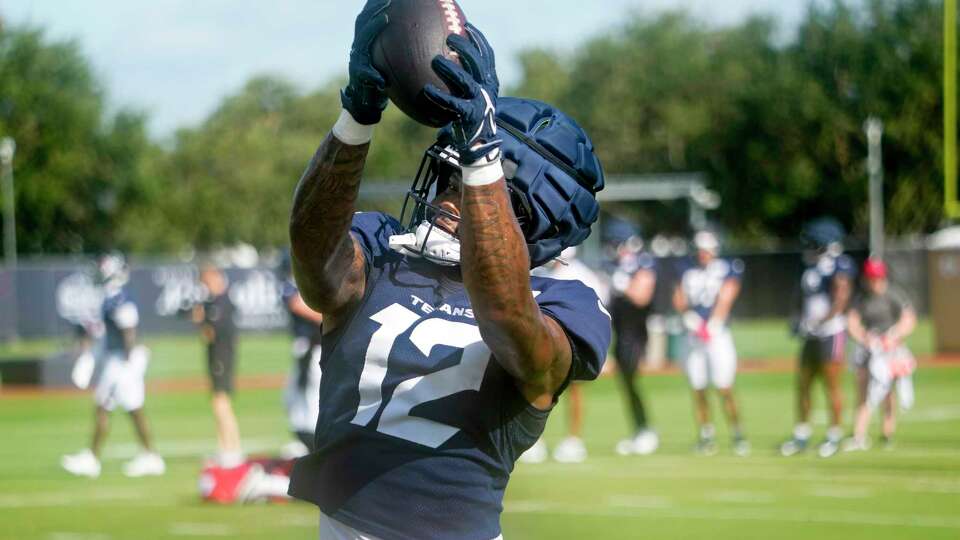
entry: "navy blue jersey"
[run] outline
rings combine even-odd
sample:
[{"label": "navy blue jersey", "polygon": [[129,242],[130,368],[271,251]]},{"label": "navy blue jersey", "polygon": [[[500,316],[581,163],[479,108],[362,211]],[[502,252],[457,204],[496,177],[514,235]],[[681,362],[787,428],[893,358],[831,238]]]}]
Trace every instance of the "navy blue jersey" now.
[{"label": "navy blue jersey", "polygon": [[296,338],[302,338],[315,339],[318,334],[320,329],[318,325],[312,321],[295,313],[290,307],[290,303],[294,298],[300,294],[298,288],[292,278],[284,281],[281,285],[281,297],[290,317],[290,327],[292,335]]},{"label": "navy blue jersey", "polygon": [[622,295],[629,286],[631,280],[636,273],[642,270],[648,270],[656,273],[656,260],[649,253],[642,251],[623,253],[611,262],[609,270],[611,278],[612,295]]},{"label": "navy blue jersey", "polygon": [[689,260],[681,276],[681,288],[688,301],[689,307],[705,320],[709,320],[715,307],[721,289],[724,283],[731,279],[741,281],[745,267],[742,260],[738,259],[729,260],[721,258],[714,258],[705,268]]},{"label": "navy blue jersey", "polygon": [[[540,437],[549,414],[528,404],[514,379],[498,364],[482,341],[458,268],[443,267],[390,251],[387,239],[401,228],[396,220],[380,213],[357,213],[351,230],[365,253],[367,278],[364,298],[349,321],[323,336],[320,411],[316,432],[316,452],[298,461],[292,474],[290,494],[316,503],[325,514],[354,528],[385,539],[490,539],[498,536],[503,494],[516,458]],[[610,339],[610,322],[595,292],[578,282],[531,276],[532,290],[541,309],[565,328],[574,352],[569,379],[593,379],[599,374]]]},{"label": "navy blue jersey", "polygon": [[112,352],[124,351],[123,331],[136,327],[139,322],[139,315],[136,303],[132,299],[125,287],[108,294],[103,301],[101,312],[105,333],[104,337],[105,351]]},{"label": "navy blue jersey", "polygon": [[800,325],[801,334],[808,336],[821,337],[829,337],[845,331],[846,326],[845,317],[842,312],[827,320],[825,318],[831,310],[834,300],[833,281],[838,276],[846,276],[852,279],[856,273],[855,262],[847,255],[832,256],[824,255],[813,264],[807,266],[802,274],[801,283],[802,307]]}]

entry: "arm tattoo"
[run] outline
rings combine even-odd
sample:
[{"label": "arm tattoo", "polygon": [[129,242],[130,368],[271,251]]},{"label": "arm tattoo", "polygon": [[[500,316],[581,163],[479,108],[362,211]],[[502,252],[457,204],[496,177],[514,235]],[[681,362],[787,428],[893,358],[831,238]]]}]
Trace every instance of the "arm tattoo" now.
[{"label": "arm tattoo", "polygon": [[364,266],[363,255],[348,232],[350,227],[369,144],[354,146],[344,144],[330,134],[319,147],[301,178],[295,191],[290,221],[291,257],[296,280],[306,303],[319,312],[335,316],[362,295],[364,284]]},{"label": "arm tattoo", "polygon": [[500,364],[517,379],[540,392],[553,393],[562,381],[569,366],[569,351],[565,363],[557,361],[568,342],[557,324],[549,324],[532,296],[529,274],[529,256],[523,235],[515,218],[504,181],[484,186],[463,188],[460,232],[462,256],[461,260],[464,282],[483,337]]}]

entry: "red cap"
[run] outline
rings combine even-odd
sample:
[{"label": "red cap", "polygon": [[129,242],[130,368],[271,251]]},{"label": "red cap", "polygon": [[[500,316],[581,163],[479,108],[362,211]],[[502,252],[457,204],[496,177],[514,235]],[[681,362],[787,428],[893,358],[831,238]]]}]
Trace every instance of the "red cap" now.
[{"label": "red cap", "polygon": [[865,278],[872,279],[883,279],[887,277],[887,267],[886,263],[879,259],[870,258],[864,263],[863,272]]}]

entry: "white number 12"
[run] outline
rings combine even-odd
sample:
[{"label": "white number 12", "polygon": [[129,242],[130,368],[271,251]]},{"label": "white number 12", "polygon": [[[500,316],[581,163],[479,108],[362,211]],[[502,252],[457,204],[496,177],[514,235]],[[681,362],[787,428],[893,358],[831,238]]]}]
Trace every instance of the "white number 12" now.
[{"label": "white number 12", "polygon": [[[411,409],[417,405],[467,390],[479,390],[491,353],[482,341],[478,327],[467,323],[438,319],[428,319],[414,328],[409,339],[420,353],[428,357],[435,346],[442,345],[463,349],[459,364],[425,375],[410,378],[397,385],[379,420],[377,428],[380,432],[433,448],[438,447],[457,433],[458,429],[429,419],[410,416]],[[397,338],[421,318],[418,314],[399,304],[393,304],[371,316],[371,320],[381,325],[373,334],[367,350],[359,384],[360,400],[357,411],[351,422],[357,425],[368,425],[382,404],[382,385],[387,372],[389,354]]]}]

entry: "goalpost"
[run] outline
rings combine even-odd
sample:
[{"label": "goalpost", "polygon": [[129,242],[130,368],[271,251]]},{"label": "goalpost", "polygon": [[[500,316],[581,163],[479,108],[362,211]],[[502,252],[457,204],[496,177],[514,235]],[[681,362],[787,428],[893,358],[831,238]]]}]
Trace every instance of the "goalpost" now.
[{"label": "goalpost", "polygon": [[956,0],[944,0],[944,146],[944,175],[945,211],[948,216],[953,218],[960,217],[960,199],[958,199],[957,142],[957,21]]}]

